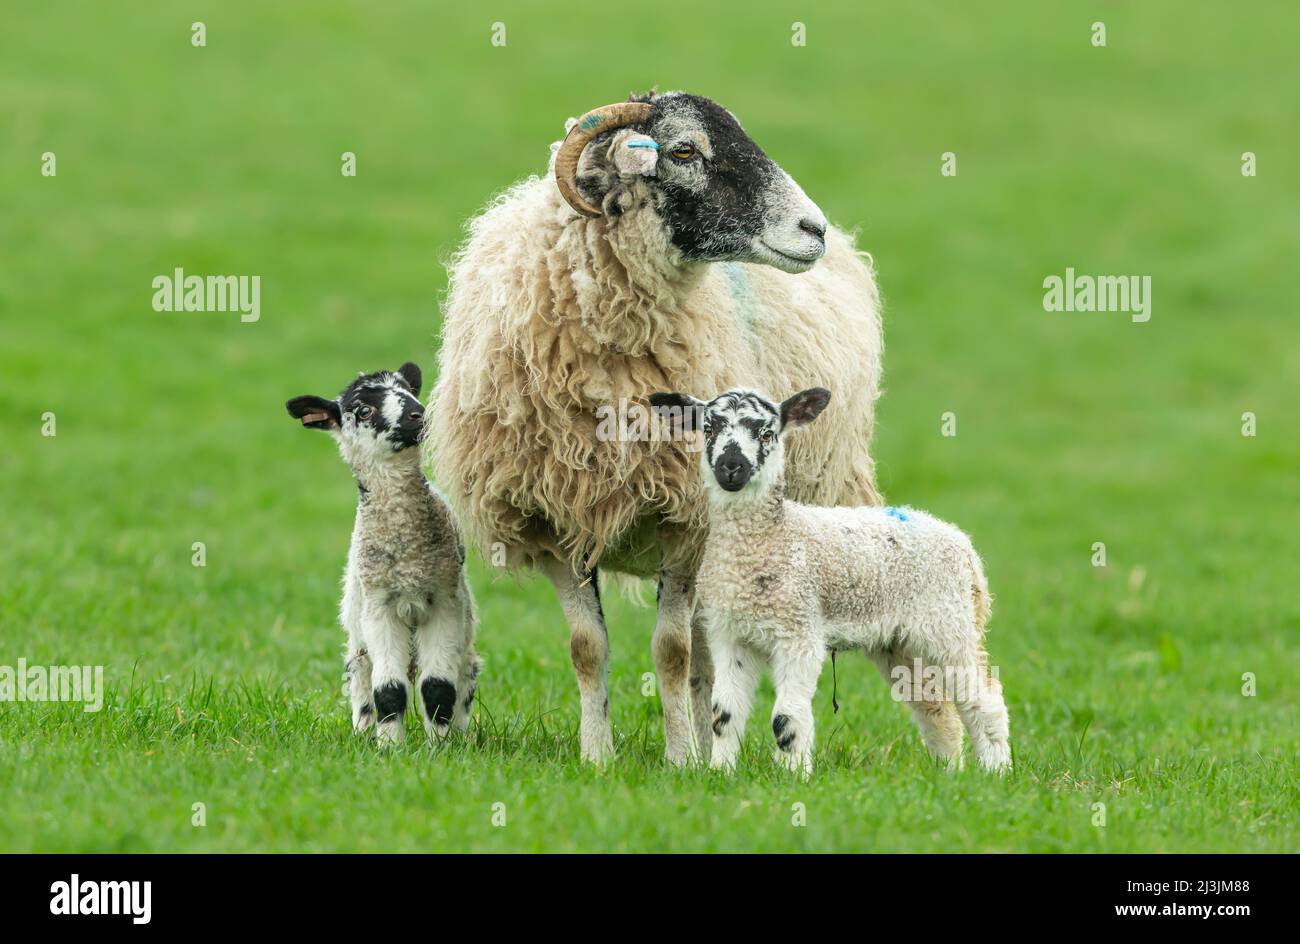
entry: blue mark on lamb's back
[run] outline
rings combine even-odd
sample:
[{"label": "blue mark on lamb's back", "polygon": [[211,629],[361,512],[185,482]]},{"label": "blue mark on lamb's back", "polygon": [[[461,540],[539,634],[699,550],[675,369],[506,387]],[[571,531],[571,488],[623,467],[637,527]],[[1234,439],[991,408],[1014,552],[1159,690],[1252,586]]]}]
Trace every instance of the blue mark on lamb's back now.
[{"label": "blue mark on lamb's back", "polygon": [[883,509],[887,516],[895,518],[901,522],[905,522],[909,520],[908,514],[902,509],[892,506],[888,506]]}]

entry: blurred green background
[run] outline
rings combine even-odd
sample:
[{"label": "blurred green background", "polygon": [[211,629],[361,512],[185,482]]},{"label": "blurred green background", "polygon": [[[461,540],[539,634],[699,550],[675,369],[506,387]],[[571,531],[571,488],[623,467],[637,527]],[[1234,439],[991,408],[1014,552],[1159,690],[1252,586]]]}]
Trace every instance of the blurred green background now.
[{"label": "blurred green background", "polygon": [[[0,850],[1296,850],[1300,510],[1296,256],[1300,253],[1299,12],[1293,4],[784,2],[740,4],[147,3],[11,5],[0,43],[0,664],[104,664],[110,705],[96,715],[72,705],[0,704]],[[612,710],[621,758],[603,773],[577,763],[577,701],[562,616],[548,586],[474,570],[486,667],[474,736],[437,752],[413,743],[390,757],[351,739],[339,690],[343,636],[334,617],[355,496],[353,482],[326,439],[305,434],[282,413],[289,395],[334,392],[351,373],[417,360],[433,373],[444,267],[468,217],[514,179],[540,172],[566,117],[654,85],[706,94],[734,110],[752,135],[875,260],[885,301],[886,377],[875,449],[886,496],[951,518],[975,537],[997,598],[989,643],[1009,697],[1017,771],[1007,779],[942,775],[929,764],[908,717],[865,661],[840,660],[838,715],[819,694],[820,773],[802,785],[771,768],[760,722],[736,779],[664,769],[658,699],[643,696],[653,611],[612,602]],[[174,270],[262,276],[261,317],[153,312],[151,279]],[[1065,271],[1152,276],[1152,318],[1043,311],[1042,279]],[[357,153],[357,177],[340,176],[342,152]],[[207,47],[191,46],[192,22],[206,23]],[[194,541],[206,543],[207,567],[190,566]],[[1244,151],[1257,154],[1258,177],[1241,175]],[[45,151],[57,154],[57,177],[40,176]],[[939,175],[945,151],[957,154],[957,176]],[[1091,566],[1093,542],[1106,543],[1107,567]],[[1258,436],[1242,437],[1243,412],[1257,415]],[[40,435],[44,412],[57,415],[57,437]],[[957,436],[939,435],[946,411],[957,414]],[[792,46],[792,23],[806,25],[807,46]],[[1091,23],[1101,20],[1108,45],[1093,47]],[[1245,672],[1256,673],[1258,695],[1242,697]]]}]

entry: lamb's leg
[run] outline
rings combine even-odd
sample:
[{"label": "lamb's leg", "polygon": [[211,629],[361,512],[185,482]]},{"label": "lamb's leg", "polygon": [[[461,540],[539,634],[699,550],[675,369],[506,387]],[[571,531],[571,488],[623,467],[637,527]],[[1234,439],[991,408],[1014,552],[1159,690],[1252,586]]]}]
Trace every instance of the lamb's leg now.
[{"label": "lamb's leg", "polygon": [[715,676],[712,706],[712,725],[713,745],[710,767],[734,770],[743,737],[744,729],[753,706],[754,694],[760,673],[765,661],[756,651],[736,641],[727,634],[714,632],[709,639],[714,658]]},{"label": "lamb's leg", "polygon": [[364,643],[362,623],[362,591],[359,580],[350,566],[345,574],[344,591],[340,612],[341,621],[348,634],[348,639],[345,659],[346,683],[345,687],[351,707],[353,731],[358,734],[365,733],[373,727],[375,721],[373,701],[372,664]]},{"label": "lamb's leg", "polygon": [[665,727],[666,759],[678,767],[699,759],[692,736],[690,710],[689,676],[691,657],[693,582],[691,578],[665,571],[660,574],[657,619],[652,641],[652,651],[657,673]]},{"label": "lamb's leg", "polygon": [[452,724],[457,730],[464,731],[468,729],[477,688],[477,680],[482,663],[472,647],[463,662],[457,685],[458,698]]},{"label": "lamb's leg", "polygon": [[776,695],[772,720],[772,726],[777,745],[776,760],[797,773],[811,775],[814,726],[813,719],[813,701],[818,680],[826,654],[823,645],[807,642],[781,642],[773,651],[772,666]]},{"label": "lamb's leg", "polygon": [[353,731],[358,734],[365,733],[373,727],[375,720],[373,700],[372,665],[369,655],[358,636],[350,633],[345,663],[348,695],[351,706]]},{"label": "lamb's leg", "polygon": [[408,626],[400,620],[392,608],[377,600],[368,599],[363,608],[362,620],[365,642],[372,664],[372,678],[378,742],[384,745],[400,743],[404,740],[404,716],[408,701],[411,636]]},{"label": "lamb's leg", "polygon": [[965,671],[959,674],[955,702],[971,741],[972,749],[982,767],[986,770],[1000,773],[1012,767],[1009,740],[1009,720],[999,680],[988,673],[986,655],[981,652],[966,664]]},{"label": "lamb's leg", "polygon": [[[915,678],[916,664],[910,656],[891,650],[868,652],[869,656],[874,662],[896,697],[900,692],[911,711],[924,743],[931,756],[943,762],[948,771],[960,770],[962,763],[962,726],[954,704],[950,700],[925,691],[922,678]],[[906,674],[895,677],[894,668],[905,668]]]},{"label": "lamb's leg", "polygon": [[706,630],[697,610],[692,619],[690,673],[691,711],[696,745],[701,763],[709,763],[712,753],[714,712],[712,694],[715,672]]},{"label": "lamb's leg", "polygon": [[473,602],[466,584],[462,583],[461,616],[464,634],[469,643],[460,667],[457,684],[458,697],[455,714],[453,718],[453,728],[463,731],[468,728],[477,687],[477,681],[482,663],[475,650],[473,642],[476,637],[477,619]]},{"label": "lamb's leg", "polygon": [[597,576],[594,568],[586,579],[579,579],[565,562],[551,559],[543,569],[555,587],[570,628],[570,652],[580,691],[580,746],[582,759],[601,765],[613,756],[612,730],[610,726],[607,681],[609,649],[608,635],[600,600]]},{"label": "lamb's leg", "polygon": [[457,686],[465,660],[468,643],[462,617],[462,610],[457,601],[439,601],[416,632],[420,702],[426,731],[431,739],[440,739],[446,736],[455,717],[459,692]]}]

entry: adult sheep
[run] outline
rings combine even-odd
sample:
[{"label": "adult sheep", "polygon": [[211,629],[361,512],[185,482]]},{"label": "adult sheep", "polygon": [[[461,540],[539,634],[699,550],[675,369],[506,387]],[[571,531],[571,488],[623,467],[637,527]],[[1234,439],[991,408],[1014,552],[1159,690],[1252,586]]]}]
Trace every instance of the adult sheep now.
[{"label": "adult sheep", "polygon": [[581,694],[581,757],[599,763],[613,753],[607,692],[608,636],[600,601],[597,569],[660,579],[653,649],[665,722],[666,757],[679,765],[710,749],[712,668],[701,628],[692,622],[693,580],[706,524],[697,458],[682,442],[598,435],[602,414],[621,405],[644,406],[652,391],[753,387],[781,396],[818,384],[836,392],[820,426],[792,444],[787,461],[789,496],[809,504],[880,504],[869,447],[879,388],[882,346],[877,289],[870,264],[792,179],[748,137],[733,114],[708,99],[688,93],[652,93],[585,113],[552,150],[551,173],[513,185],[469,223],[469,237],[450,264],[438,382],[430,397],[427,441],[437,473],[466,528],[499,565],[539,568],[555,585],[571,632],[571,655]]}]

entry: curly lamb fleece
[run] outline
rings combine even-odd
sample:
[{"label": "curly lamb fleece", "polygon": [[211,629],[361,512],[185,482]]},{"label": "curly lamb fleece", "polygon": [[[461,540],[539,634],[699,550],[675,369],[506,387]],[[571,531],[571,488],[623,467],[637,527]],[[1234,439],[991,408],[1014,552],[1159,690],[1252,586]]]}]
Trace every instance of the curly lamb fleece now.
[{"label": "curly lamb fleece", "polygon": [[639,180],[628,181],[620,216],[580,217],[563,201],[550,174],[525,180],[504,191],[468,227],[470,236],[449,265],[439,380],[430,400],[429,442],[437,474],[467,529],[482,548],[501,546],[507,566],[536,566],[548,552],[580,570],[589,565],[649,577],[662,563],[697,562],[707,515],[695,458],[679,441],[600,441],[596,410],[616,406],[621,398],[643,405],[651,391],[743,386],[789,392],[814,382],[843,392],[816,431],[793,443],[787,463],[790,497],[811,504],[880,504],[869,447],[880,384],[882,345],[878,294],[870,257],[855,250],[851,236],[829,228],[825,256],[810,272],[797,275],[746,263],[684,263]]}]

